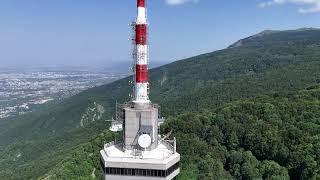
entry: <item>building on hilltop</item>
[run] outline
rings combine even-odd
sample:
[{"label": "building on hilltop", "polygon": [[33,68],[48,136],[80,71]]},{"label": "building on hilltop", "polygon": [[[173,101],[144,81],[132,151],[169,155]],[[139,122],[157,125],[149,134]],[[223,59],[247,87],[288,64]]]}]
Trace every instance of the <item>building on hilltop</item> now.
[{"label": "building on hilltop", "polygon": [[180,154],[176,152],[176,141],[174,137],[172,140],[167,140],[166,137],[162,138],[158,131],[159,126],[164,120],[159,118],[159,108],[157,104],[152,104],[149,98],[148,69],[147,21],[146,15],[145,0],[137,0],[138,12],[137,20],[134,24],[135,36],[135,48],[134,57],[135,61],[134,74],[135,83],[134,90],[134,96],[131,102],[122,105],[118,114],[118,121],[122,122],[122,127],[119,127],[119,123],[114,124],[118,127],[110,128],[116,131],[121,128],[123,137],[121,141],[117,142],[112,142],[105,144],[103,149],[100,151],[101,159],[101,166],[103,170],[103,176],[105,180],[169,180],[173,179],[179,174],[180,170],[179,161],[180,163]]}]

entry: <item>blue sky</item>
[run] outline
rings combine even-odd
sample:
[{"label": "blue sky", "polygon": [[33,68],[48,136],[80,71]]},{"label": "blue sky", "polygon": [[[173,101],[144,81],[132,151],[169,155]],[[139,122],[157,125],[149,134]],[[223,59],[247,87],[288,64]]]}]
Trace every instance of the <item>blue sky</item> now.
[{"label": "blue sky", "polygon": [[[105,65],[113,62],[130,61],[130,53],[131,45],[129,39],[131,34],[128,24],[134,19],[136,12],[134,0],[24,0],[0,0],[0,66],[51,65],[78,65],[82,66],[91,65]],[[149,0],[148,18],[150,25],[150,43],[151,61],[161,61],[168,62],[224,48],[241,38],[246,37],[266,29],[284,30],[305,27],[320,27],[320,0],[192,0]]]}]

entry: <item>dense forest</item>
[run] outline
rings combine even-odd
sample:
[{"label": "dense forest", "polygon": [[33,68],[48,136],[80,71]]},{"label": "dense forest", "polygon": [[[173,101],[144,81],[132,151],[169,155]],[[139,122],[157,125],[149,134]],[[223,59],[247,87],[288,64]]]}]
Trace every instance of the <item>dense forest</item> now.
[{"label": "dense forest", "polygon": [[267,96],[262,96],[257,98],[230,103],[212,112],[191,113],[183,114],[169,120],[163,128],[165,133],[172,129],[178,141],[178,150],[182,153],[183,169],[181,179],[188,179],[188,177],[194,177],[200,179],[289,179],[320,179],[320,115],[320,86],[296,93],[278,93]]},{"label": "dense forest", "polygon": [[[319,122],[316,117],[318,103],[312,93],[319,92],[316,87],[307,91],[299,91],[320,83],[320,30],[314,29],[287,31],[268,31],[243,39],[226,49],[179,61],[151,70],[151,101],[161,104],[161,112],[168,120],[163,129],[164,133],[170,129],[168,125],[172,126],[179,141],[179,150],[183,157],[183,171],[180,178],[192,177],[201,179],[215,177],[246,179],[264,178],[277,179],[285,179],[289,177],[299,179],[318,178],[319,166],[319,156],[316,150],[319,146],[316,142]],[[132,76],[107,85],[90,89],[62,102],[49,104],[40,111],[6,119],[0,121],[0,179],[36,179],[40,177],[75,179],[97,178],[100,173],[96,166],[97,152],[104,142],[115,136],[105,131],[109,125],[105,120],[111,119],[115,111],[115,101],[122,102],[127,101],[131,90],[129,83]],[[195,143],[191,148],[183,147],[187,143]],[[185,131],[174,125],[187,126]],[[88,160],[82,163],[78,157],[84,157]],[[197,127],[193,122],[200,123]]]}]

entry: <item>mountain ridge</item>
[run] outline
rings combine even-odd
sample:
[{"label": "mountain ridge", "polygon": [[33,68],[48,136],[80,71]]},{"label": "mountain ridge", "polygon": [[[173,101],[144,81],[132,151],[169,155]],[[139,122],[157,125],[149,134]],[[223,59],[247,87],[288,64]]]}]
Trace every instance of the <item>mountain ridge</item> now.
[{"label": "mountain ridge", "polygon": [[[240,47],[248,45],[250,46],[250,40],[254,39],[255,41],[256,39],[257,38],[264,38],[267,36],[275,36],[280,34],[289,33],[296,34],[300,32],[304,33],[307,32],[314,32],[318,33],[320,30],[320,28],[298,28],[300,29],[290,30],[265,30],[261,32],[243,39],[241,39],[238,41],[229,46],[228,48]],[[263,44],[265,43],[261,42],[259,43]],[[254,45],[257,46],[257,44]],[[289,43],[288,39],[287,40]]]}]

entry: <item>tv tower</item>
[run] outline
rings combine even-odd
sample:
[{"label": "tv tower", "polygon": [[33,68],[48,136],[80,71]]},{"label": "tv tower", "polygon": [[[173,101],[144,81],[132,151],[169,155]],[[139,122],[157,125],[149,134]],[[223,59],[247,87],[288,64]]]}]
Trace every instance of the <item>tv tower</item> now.
[{"label": "tv tower", "polygon": [[[163,137],[157,132],[164,119],[159,117],[158,113],[159,105],[152,104],[148,96],[149,91],[148,72],[148,50],[147,31],[148,27],[147,20],[146,0],[137,0],[137,18],[133,25],[135,34],[134,39],[135,43],[134,58],[134,96],[132,100],[120,106],[121,111],[117,111],[117,117],[115,126],[110,129],[122,130],[122,140],[112,142],[105,144],[103,149],[100,152],[101,157],[100,161],[103,172],[103,178],[107,180],[148,180],[152,179],[157,180],[169,180],[173,179],[179,174],[180,170],[179,164],[180,160],[180,154],[176,152],[176,142],[175,138],[169,140],[170,134]],[[119,129],[119,123],[123,125]]]}]

